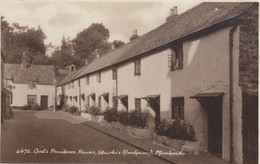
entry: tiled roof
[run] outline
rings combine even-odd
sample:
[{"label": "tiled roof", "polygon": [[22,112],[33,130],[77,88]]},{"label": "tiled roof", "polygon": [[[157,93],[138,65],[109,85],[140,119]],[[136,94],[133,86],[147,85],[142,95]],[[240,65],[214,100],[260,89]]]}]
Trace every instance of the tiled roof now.
[{"label": "tiled roof", "polygon": [[74,78],[75,80],[75,78],[79,73],[85,69],[86,69],[87,66],[83,66],[85,67],[80,68],[82,69],[76,70],[68,74],[63,80],[58,83],[58,86],[64,84],[65,84],[73,80]]},{"label": "tiled roof", "polygon": [[73,79],[78,78],[90,73],[106,68],[147,52],[163,46],[194,33],[213,26],[220,23],[237,17],[247,11],[252,7],[258,5],[258,3],[246,3],[244,2],[240,3],[218,2],[206,2],[198,5],[175,18],[144,35],[113,51],[97,59],[91,63],[86,67],[77,75]]},{"label": "tiled roof", "polygon": [[23,70],[21,66],[21,64],[11,64],[5,63],[4,66],[4,78],[7,79],[13,80],[13,83],[20,84],[27,84],[28,82],[35,81],[39,84],[48,85],[53,85],[53,82],[55,78],[54,67],[53,65],[31,65],[26,69]]}]

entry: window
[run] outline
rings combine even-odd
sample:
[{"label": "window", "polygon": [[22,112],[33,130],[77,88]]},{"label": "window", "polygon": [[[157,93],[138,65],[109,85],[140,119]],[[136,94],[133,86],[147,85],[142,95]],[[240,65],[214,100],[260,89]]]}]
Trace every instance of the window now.
[{"label": "window", "polygon": [[36,83],[29,83],[28,85],[28,89],[36,89]]},{"label": "window", "polygon": [[117,79],[117,68],[115,66],[112,70],[112,79],[115,80]]},{"label": "window", "polygon": [[101,96],[99,96],[98,99],[98,107],[101,108]]},{"label": "window", "polygon": [[184,120],[184,97],[176,97],[172,98],[172,119],[179,119]]},{"label": "window", "polygon": [[171,51],[168,58],[168,65],[171,69],[173,71],[177,69],[182,69],[183,67],[183,48],[182,44],[177,46],[176,46],[172,48],[171,47]]},{"label": "window", "polygon": [[141,60],[139,57],[137,60],[136,58],[134,62],[135,68],[135,76],[140,76],[141,74]]},{"label": "window", "polygon": [[99,82],[100,84],[101,80],[101,72],[98,72],[97,75],[97,82]]},{"label": "window", "polygon": [[137,110],[141,110],[141,99],[139,98],[135,98],[135,109]]},{"label": "window", "polygon": [[37,103],[37,95],[27,95],[27,102],[28,106],[29,104],[33,104]]},{"label": "window", "polygon": [[89,85],[89,77],[88,75],[85,79],[86,84]]}]

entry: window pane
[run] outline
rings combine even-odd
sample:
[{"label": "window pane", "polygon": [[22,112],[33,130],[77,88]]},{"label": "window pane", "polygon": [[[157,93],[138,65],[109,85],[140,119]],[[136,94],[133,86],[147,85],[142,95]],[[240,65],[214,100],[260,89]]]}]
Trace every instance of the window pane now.
[{"label": "window pane", "polygon": [[184,117],[184,97],[175,97],[177,98],[172,98],[172,119],[182,119],[183,121]]}]

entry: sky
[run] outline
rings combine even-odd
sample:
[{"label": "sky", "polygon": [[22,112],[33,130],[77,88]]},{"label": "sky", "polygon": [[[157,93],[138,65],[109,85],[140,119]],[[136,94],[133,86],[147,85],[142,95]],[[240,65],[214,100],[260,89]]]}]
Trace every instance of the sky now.
[{"label": "sky", "polygon": [[181,0],[153,0],[148,1],[141,0],[137,1],[133,0],[111,0],[109,1],[99,0],[23,0],[0,0],[0,13],[10,24],[14,22],[24,26],[34,27],[36,28],[40,25],[47,37],[45,41],[46,45],[51,42],[55,45],[61,45],[61,40],[63,35],[72,39],[75,38],[77,33],[88,27],[93,23],[102,23],[105,27],[109,29],[110,35],[109,41],[117,40],[121,40],[127,43],[135,28],[140,36],[150,31],[164,23],[166,18],[170,13],[169,9],[174,6],[178,6],[178,14],[180,14],[202,2],[201,0],[191,0],[187,1]]}]

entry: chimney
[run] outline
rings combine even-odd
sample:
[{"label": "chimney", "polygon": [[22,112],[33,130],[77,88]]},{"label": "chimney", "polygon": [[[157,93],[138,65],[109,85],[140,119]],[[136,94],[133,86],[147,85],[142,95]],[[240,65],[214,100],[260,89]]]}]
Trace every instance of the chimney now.
[{"label": "chimney", "polygon": [[114,43],[112,43],[111,48],[113,51],[115,48],[115,47]]},{"label": "chimney", "polygon": [[133,35],[137,35],[137,29],[134,29],[133,31]]},{"label": "chimney", "polygon": [[169,15],[166,19],[166,22],[168,22],[174,18],[178,16],[177,10],[177,6],[175,6],[171,9],[170,10],[170,17]]},{"label": "chimney", "polygon": [[77,69],[75,69],[75,64],[74,66],[73,64],[69,66],[69,74]]},{"label": "chimney", "polygon": [[137,29],[135,29],[133,30],[133,34],[130,38],[130,42],[131,41],[139,37],[137,33]]},{"label": "chimney", "polygon": [[26,57],[25,52],[23,52],[22,59],[21,68],[24,69],[22,70],[27,69],[27,65],[28,63],[27,62],[28,58]]},{"label": "chimney", "polygon": [[96,58],[99,58],[100,56],[98,52],[98,49],[94,49],[96,50],[94,51],[96,55]]}]

